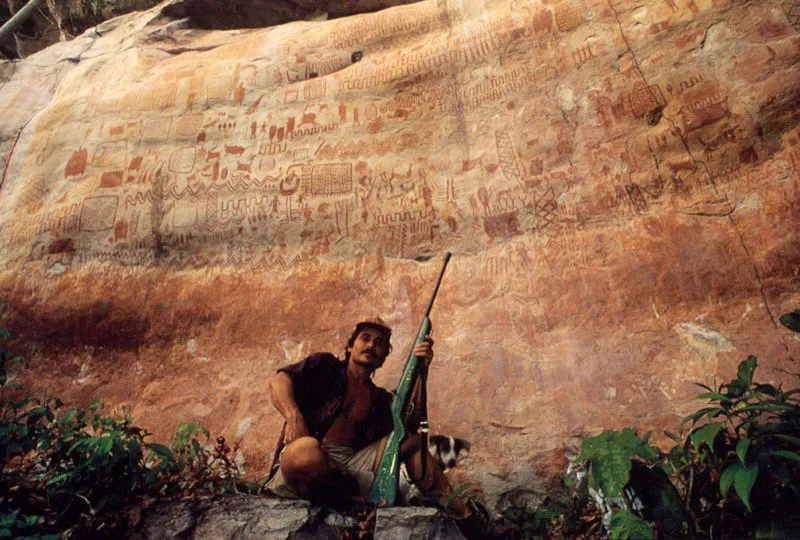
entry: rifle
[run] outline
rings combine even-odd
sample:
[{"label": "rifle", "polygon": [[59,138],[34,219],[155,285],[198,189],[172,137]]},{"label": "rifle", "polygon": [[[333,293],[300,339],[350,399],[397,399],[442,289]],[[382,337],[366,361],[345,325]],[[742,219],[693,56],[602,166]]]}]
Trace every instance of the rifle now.
[{"label": "rifle", "polygon": [[[367,498],[367,502],[392,506],[396,504],[398,488],[399,461],[399,447],[407,435],[405,420],[413,411],[414,404],[410,402],[411,394],[418,380],[421,380],[420,390],[424,396],[426,381],[426,366],[415,356],[413,346],[392,400],[391,409],[394,427],[388,438],[381,460]],[[432,325],[429,316],[450,257],[452,253],[446,252],[441,270],[431,298],[422,320],[414,346],[425,340],[431,331]],[[423,440],[422,450],[427,453],[427,412],[423,404],[424,417],[420,423]],[[422,459],[423,478],[427,459]],[[420,401],[426,402],[424,397]]]}]

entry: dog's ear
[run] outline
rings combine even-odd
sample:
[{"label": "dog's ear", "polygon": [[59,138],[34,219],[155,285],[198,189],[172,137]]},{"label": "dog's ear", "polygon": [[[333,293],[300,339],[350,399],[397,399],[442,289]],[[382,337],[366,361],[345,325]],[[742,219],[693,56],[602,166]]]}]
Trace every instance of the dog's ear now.
[{"label": "dog's ear", "polygon": [[470,451],[470,443],[463,439],[459,438],[455,438],[455,450],[456,454],[462,451]]},{"label": "dog's ear", "polygon": [[443,442],[447,440],[447,437],[445,437],[441,435],[433,435],[429,437],[428,442],[429,440],[429,445],[434,445],[438,448],[440,447]]}]

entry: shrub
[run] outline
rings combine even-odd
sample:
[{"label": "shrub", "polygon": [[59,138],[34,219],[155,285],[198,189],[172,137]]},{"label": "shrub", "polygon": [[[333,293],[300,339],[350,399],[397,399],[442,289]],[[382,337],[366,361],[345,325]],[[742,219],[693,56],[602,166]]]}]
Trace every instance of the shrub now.
[{"label": "shrub", "polygon": [[[146,441],[149,432],[132,424],[131,419],[102,414],[103,406],[97,401],[88,408],[68,408],[57,398],[36,399],[29,397],[14,399],[6,396],[21,394],[19,385],[9,383],[5,371],[6,362],[21,363],[22,359],[3,349],[0,382],[0,537],[56,538],[66,533],[73,537],[118,537],[138,520],[138,509],[161,497],[177,496],[204,489],[217,493],[237,490],[239,474],[223,438],[219,437],[213,450],[206,450],[209,431],[195,424],[180,424],[167,446]],[[6,329],[0,327],[0,338],[7,340],[10,336]]]},{"label": "shrub", "polygon": [[751,355],[739,365],[736,378],[714,389],[700,384],[706,391],[697,397],[707,401],[707,405],[683,420],[691,425],[689,435],[668,454],[668,461],[690,507],[696,509],[698,529],[710,535],[751,535],[759,533],[777,534],[785,527],[797,527],[796,510],[800,505],[800,402],[800,388],[785,391],[780,387],[753,381],[758,359]]},{"label": "shrub", "polygon": [[736,378],[714,389],[700,384],[705,391],[696,397],[706,401],[706,405],[684,419],[682,425],[689,427],[687,434],[667,434],[677,442],[667,453],[649,444],[650,432],[641,438],[632,428],[606,432],[584,439],[580,453],[571,466],[578,470],[577,481],[568,480],[537,507],[512,506],[503,513],[503,519],[524,538],[567,537],[600,538],[604,532],[588,525],[598,523],[598,515],[603,515],[603,524],[612,539],[700,536],[707,537],[796,537],[800,530],[800,420],[800,388],[789,390],[754,381],[757,359],[751,356],[739,364]]}]

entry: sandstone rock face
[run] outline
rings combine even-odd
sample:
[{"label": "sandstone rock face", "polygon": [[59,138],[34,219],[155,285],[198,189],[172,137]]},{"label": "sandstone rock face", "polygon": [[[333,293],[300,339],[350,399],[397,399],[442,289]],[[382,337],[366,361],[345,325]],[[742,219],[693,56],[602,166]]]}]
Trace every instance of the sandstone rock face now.
[{"label": "sandstone rock face", "polygon": [[378,313],[394,327],[394,351],[375,381],[394,387],[446,249],[455,253],[433,312],[437,357],[429,380],[432,429],[471,440],[472,454],[454,480],[475,479],[503,505],[503,491],[523,498],[539,490],[542,475],[565,466],[565,452],[581,435],[628,425],[660,434],[693,409],[694,381],[713,384],[729,377],[747,353],[760,357],[762,379],[786,380],[778,369],[796,370],[800,343],[775,320],[800,305],[800,127],[799,10],[796,1],[652,0],[643,3],[593,0],[427,0],[332,20],[300,21],[264,29],[208,31],[166,14],[176,2],[117,18],[20,63],[0,65],[0,260],[3,297],[12,307],[11,329],[23,345],[43,342],[16,377],[29,388],[87,405],[94,396],[127,409],[162,441],[181,421],[196,420],[237,445],[253,474],[265,472],[281,421],[270,405],[266,381],[276,368],[318,349],[340,352],[357,316]]}]

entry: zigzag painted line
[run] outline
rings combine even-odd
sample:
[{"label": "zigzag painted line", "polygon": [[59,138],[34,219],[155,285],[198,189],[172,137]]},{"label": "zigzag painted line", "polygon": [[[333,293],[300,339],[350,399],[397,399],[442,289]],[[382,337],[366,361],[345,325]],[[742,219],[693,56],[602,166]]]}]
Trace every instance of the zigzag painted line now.
[{"label": "zigzag painted line", "polygon": [[129,206],[134,206],[146,203],[153,203],[153,194],[151,190],[146,192],[139,192],[132,196],[127,195],[125,201],[125,206],[126,210]]}]

